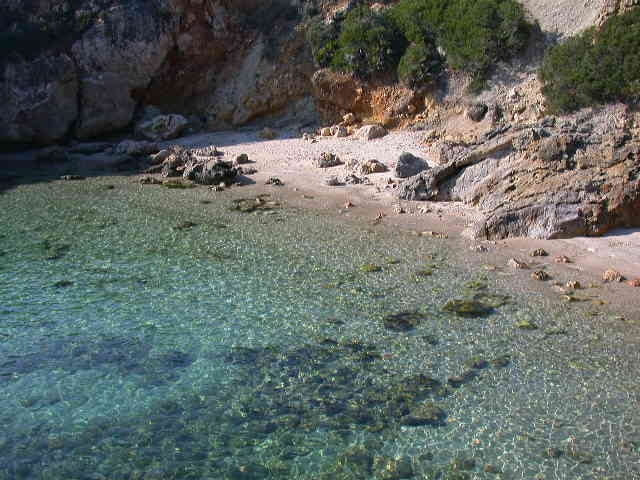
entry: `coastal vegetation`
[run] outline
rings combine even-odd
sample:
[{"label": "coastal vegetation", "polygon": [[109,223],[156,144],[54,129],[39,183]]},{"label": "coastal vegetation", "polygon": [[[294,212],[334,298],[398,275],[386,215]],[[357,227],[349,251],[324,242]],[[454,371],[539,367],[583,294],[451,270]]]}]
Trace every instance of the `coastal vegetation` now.
[{"label": "coastal vegetation", "polygon": [[311,20],[307,35],[316,62],[321,66],[352,73],[361,78],[369,78],[378,74],[395,73],[400,81],[412,87],[432,83],[442,70],[447,68],[468,73],[477,79],[484,79],[494,64],[499,61],[511,59],[525,48],[529,40],[532,26],[526,19],[522,6],[514,0],[456,0],[451,2],[442,0],[403,0],[390,8],[376,11],[366,6],[356,7],[327,25],[320,19]]},{"label": "coastal vegetation", "polygon": [[592,105],[618,101],[637,101],[640,97],[640,11],[636,9],[622,15],[611,17],[600,29],[592,28],[554,47],[547,52],[540,73],[548,108],[553,112],[557,113],[574,111]]}]

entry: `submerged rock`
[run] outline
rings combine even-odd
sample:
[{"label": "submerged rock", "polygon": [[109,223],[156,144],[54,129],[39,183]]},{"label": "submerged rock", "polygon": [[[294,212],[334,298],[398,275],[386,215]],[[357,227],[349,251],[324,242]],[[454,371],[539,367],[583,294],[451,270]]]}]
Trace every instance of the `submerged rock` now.
[{"label": "submerged rock", "polygon": [[401,424],[409,426],[419,426],[430,425],[434,426],[439,425],[443,425],[446,417],[446,412],[441,408],[431,402],[425,402],[412,409],[409,414],[405,416],[401,419]]},{"label": "submerged rock", "polygon": [[409,311],[407,312],[403,312],[386,315],[383,320],[384,326],[389,330],[399,332],[405,332],[413,330],[419,324],[427,318],[424,314],[414,311]]},{"label": "submerged rock", "polygon": [[443,310],[448,312],[452,312],[461,317],[466,317],[470,318],[487,316],[495,311],[493,307],[475,299],[455,299],[449,301],[444,305]]}]

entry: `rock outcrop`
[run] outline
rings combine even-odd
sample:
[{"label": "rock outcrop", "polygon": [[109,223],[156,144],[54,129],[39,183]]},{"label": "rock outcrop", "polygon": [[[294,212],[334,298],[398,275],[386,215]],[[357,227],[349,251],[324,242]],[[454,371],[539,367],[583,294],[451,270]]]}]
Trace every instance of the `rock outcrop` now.
[{"label": "rock outcrop", "polygon": [[311,78],[314,69],[302,31],[296,28],[301,19],[299,6],[281,0],[230,2],[222,0],[187,1],[183,0],[133,0],[129,2],[118,0],[77,0],[72,7],[60,0],[42,3],[17,0],[7,5],[0,20],[3,43],[0,47],[0,101],[4,108],[0,115],[0,143],[48,144],[73,137],[89,138],[129,128],[141,106],[156,105],[163,112],[197,116],[200,122],[209,128],[229,128],[247,123],[259,117],[279,115],[291,122],[308,122],[316,113],[311,94]]},{"label": "rock outcrop", "polygon": [[613,228],[640,226],[640,216],[636,214],[640,206],[640,135],[634,130],[638,124],[637,115],[621,104],[582,112],[564,119],[546,119],[534,125],[508,129],[498,135],[490,134],[476,144],[466,146],[450,160],[403,182],[398,189],[398,197],[408,200],[461,201],[478,208],[486,218],[472,227],[473,237],[495,239],[513,236],[526,236],[538,238],[560,238],[581,235],[600,235]]}]

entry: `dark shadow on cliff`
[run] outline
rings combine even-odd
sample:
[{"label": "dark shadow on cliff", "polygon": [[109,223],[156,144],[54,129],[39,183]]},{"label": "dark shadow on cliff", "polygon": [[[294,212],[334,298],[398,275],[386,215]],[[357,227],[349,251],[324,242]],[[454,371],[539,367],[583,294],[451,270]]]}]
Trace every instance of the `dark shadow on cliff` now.
[{"label": "dark shadow on cliff", "polygon": [[147,163],[144,159],[130,158],[125,160],[121,157],[102,155],[77,155],[66,161],[57,162],[51,161],[42,161],[37,159],[37,151],[31,151],[0,154],[0,195],[9,190],[25,184],[59,181],[62,177],[83,179],[81,178],[117,175],[121,176],[138,175]]}]

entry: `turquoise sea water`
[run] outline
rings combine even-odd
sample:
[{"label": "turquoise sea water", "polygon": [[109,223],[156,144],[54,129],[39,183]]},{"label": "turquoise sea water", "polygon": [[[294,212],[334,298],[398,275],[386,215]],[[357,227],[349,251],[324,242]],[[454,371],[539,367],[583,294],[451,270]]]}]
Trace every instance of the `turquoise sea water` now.
[{"label": "turquoise sea water", "polygon": [[[555,297],[529,293],[474,265],[456,242],[425,238],[277,204],[248,214],[233,209],[233,198],[254,197],[261,189],[249,186],[216,195],[205,188],[178,190],[139,185],[128,177],[103,177],[84,181],[23,184],[1,193],[0,254],[0,480],[9,479],[491,479],[640,479],[639,357],[637,324],[618,320],[588,302],[564,303]],[[453,300],[474,299],[478,315],[460,315],[443,307]],[[516,327],[522,320],[539,327],[533,331]],[[366,264],[376,264],[381,271],[364,272]]]}]

